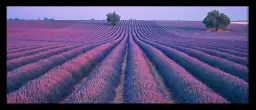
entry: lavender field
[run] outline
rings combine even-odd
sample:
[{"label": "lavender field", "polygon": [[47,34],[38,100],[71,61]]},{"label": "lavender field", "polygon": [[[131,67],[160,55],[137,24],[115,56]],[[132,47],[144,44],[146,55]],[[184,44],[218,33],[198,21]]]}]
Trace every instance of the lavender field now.
[{"label": "lavender field", "polygon": [[66,20],[44,21],[7,21],[7,93],[7,103],[57,103],[61,104],[68,103],[171,103],[169,104],[181,103],[248,103],[248,40],[248,24],[230,24],[227,28],[229,32],[207,32],[204,24],[200,21],[176,21],[144,20],[121,20],[117,26],[110,25],[104,20]]}]

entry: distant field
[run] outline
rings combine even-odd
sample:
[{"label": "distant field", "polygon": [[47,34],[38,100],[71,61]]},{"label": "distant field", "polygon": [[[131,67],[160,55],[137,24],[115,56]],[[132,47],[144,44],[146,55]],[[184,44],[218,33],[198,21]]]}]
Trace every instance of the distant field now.
[{"label": "distant field", "polygon": [[231,24],[246,24],[247,26],[248,22],[231,22]]},{"label": "distant field", "polygon": [[202,22],[194,21],[167,21],[123,20],[116,26],[109,25],[106,21],[100,20],[92,20],[66,21],[7,21],[7,28],[7,103],[248,103],[248,24],[237,22],[232,22],[228,27],[229,32],[205,32],[206,28]]}]

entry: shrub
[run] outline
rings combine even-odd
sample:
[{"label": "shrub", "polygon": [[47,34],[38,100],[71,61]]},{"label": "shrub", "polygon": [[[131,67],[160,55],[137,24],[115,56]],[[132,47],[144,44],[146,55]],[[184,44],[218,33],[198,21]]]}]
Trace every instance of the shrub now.
[{"label": "shrub", "polygon": [[23,20],[25,19],[15,18],[10,18],[7,20]]},{"label": "shrub", "polygon": [[50,18],[50,19],[46,17],[44,17],[44,20],[48,21],[49,20],[56,20],[54,18]]},{"label": "shrub", "polygon": [[44,20],[48,20],[48,18],[46,17],[44,17]]},{"label": "shrub", "polygon": [[116,24],[117,26],[117,24],[120,20],[121,16],[120,16],[114,12],[113,13],[109,13],[105,16],[107,16],[107,21],[111,23],[111,24],[115,26]]},{"label": "shrub", "polygon": [[219,13],[219,11],[215,10],[214,10],[210,12],[209,11],[206,17],[204,18],[203,22],[208,29],[214,29],[215,31],[220,30],[226,30],[226,27],[230,24],[230,20],[228,16],[227,16],[223,13]]},{"label": "shrub", "polygon": [[16,18],[13,19],[16,20],[20,20],[22,19]]}]

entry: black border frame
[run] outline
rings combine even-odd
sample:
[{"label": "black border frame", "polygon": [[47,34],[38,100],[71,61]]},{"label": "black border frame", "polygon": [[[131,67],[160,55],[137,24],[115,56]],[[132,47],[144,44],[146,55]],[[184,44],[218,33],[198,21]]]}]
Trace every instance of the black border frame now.
[{"label": "black border frame", "polygon": [[[234,0],[227,1],[225,2],[222,0],[207,1],[201,0],[189,0],[185,1],[177,0],[168,0],[162,1],[154,0],[136,1],[114,0],[116,1],[96,0],[90,1],[86,0],[82,1],[83,0],[75,0],[71,1],[65,0],[55,0],[53,3],[53,0],[40,0],[32,1],[32,2],[28,0],[26,1],[22,0],[18,1],[8,0],[9,1],[5,1],[5,6],[2,7],[2,22],[6,23],[2,26],[2,35],[2,40],[1,46],[3,50],[4,54],[1,54],[3,59],[2,63],[3,63],[2,67],[4,67],[0,70],[4,70],[2,74],[1,74],[4,79],[0,80],[4,82],[0,83],[2,84],[2,88],[5,87],[5,88],[1,90],[3,97],[3,104],[6,104],[6,51],[6,45],[7,39],[3,36],[7,36],[6,29],[6,24],[7,6],[248,6],[250,3],[244,1]],[[252,41],[256,39],[253,34],[254,34],[252,30],[254,25],[253,26],[253,21],[252,6],[249,6],[248,14],[249,16],[249,42],[248,47],[249,45],[249,79],[249,104],[253,102],[253,98],[252,98],[255,92],[253,92],[253,77],[254,73],[253,62],[255,60],[254,55],[253,49],[254,42]],[[80,109],[89,109],[88,107],[84,108],[84,107]],[[180,109],[180,107],[187,107],[185,106],[179,106],[178,109]],[[240,109],[245,109],[243,105]],[[209,105],[216,105],[214,104],[206,104]],[[174,108],[166,108],[169,109],[176,109]],[[211,107],[216,107],[217,109],[217,106],[213,106]],[[203,109],[208,109],[204,107],[203,107]],[[182,104],[176,104],[179,105],[184,105]],[[239,104],[233,104],[236,105],[241,105]],[[5,106],[9,108],[10,106]],[[233,109],[231,108],[227,107],[229,108],[227,109]],[[233,108],[237,108],[239,107],[235,107]],[[134,105],[136,104],[131,104]],[[144,104],[139,104],[142,105]]]}]

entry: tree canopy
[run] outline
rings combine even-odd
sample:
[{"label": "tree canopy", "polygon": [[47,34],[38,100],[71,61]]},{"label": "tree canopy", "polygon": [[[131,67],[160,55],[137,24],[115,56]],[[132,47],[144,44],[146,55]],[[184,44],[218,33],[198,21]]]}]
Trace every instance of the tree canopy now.
[{"label": "tree canopy", "polygon": [[17,18],[10,18],[7,20],[21,20],[23,19]]},{"label": "tree canopy", "polygon": [[210,12],[209,11],[206,17],[204,18],[203,22],[208,29],[214,29],[215,31],[220,30],[226,30],[226,27],[230,24],[230,20],[228,16],[227,16],[223,13],[218,12],[220,11],[214,10]]},{"label": "tree canopy", "polygon": [[113,13],[109,13],[105,16],[107,16],[107,21],[111,23],[111,24],[115,26],[116,24],[117,26],[117,24],[120,20],[121,16],[115,13],[115,10]]},{"label": "tree canopy", "polygon": [[44,20],[56,20],[54,18],[50,18],[50,19],[46,17],[44,17]]}]

